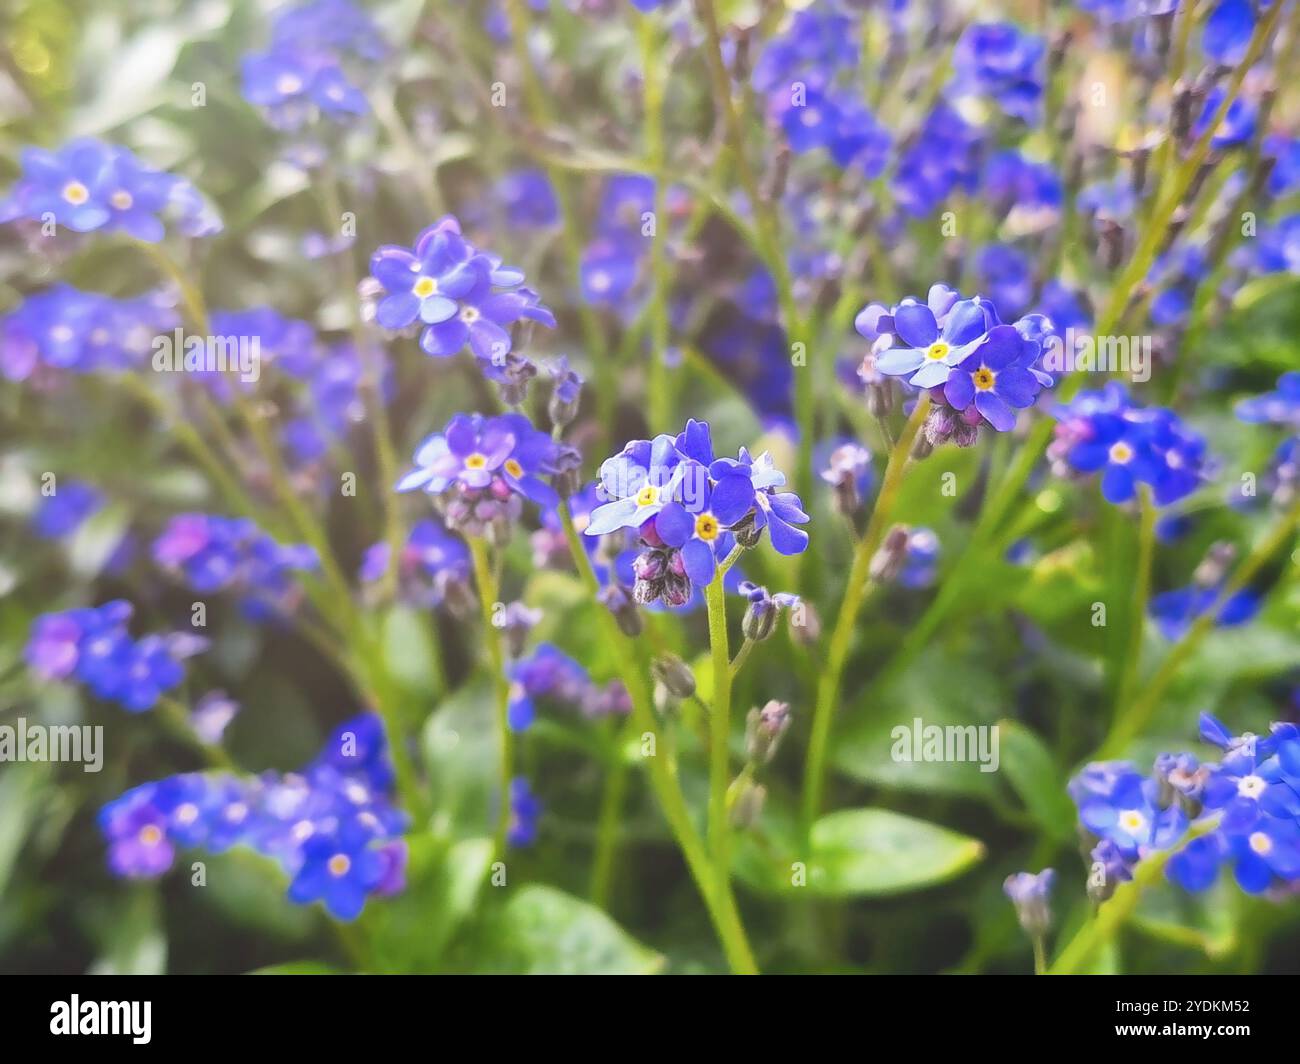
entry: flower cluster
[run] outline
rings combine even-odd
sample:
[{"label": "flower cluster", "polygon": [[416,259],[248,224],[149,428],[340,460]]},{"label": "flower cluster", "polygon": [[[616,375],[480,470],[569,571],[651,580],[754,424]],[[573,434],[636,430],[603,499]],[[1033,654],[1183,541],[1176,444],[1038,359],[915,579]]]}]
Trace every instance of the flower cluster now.
[{"label": "flower cluster", "polygon": [[136,239],[155,244],[165,236],[164,214],[173,215],[182,234],[199,238],[220,231],[222,225],[212,209],[190,182],[175,175],[149,168],[127,148],[84,137],[70,142],[54,152],[29,147],[22,152],[22,174],[6,199],[0,202],[0,223],[21,219],[44,223],[51,222],[81,234],[94,231],[123,232]]},{"label": "flower cluster", "polygon": [[808,545],[808,534],[796,527],[809,521],[796,494],[780,491],[786,480],[767,452],[755,458],[742,447],[737,458],[715,459],[709,425],[690,419],[681,435],[633,441],[600,466],[600,486],[609,501],[593,510],[584,534],[597,537],[628,528],[637,529],[644,551],[636,558],[634,596],[641,604],[660,600],[671,607],[686,603],[694,590],[712,582],[720,560],[730,553],[733,543],[755,547],[765,528],[776,551],[787,555],[801,553]]},{"label": "flower cluster", "polygon": [[304,544],[281,544],[259,529],[253,520],[198,513],[188,513],[174,516],[152,545],[152,557],[159,566],[178,575],[190,589],[202,593],[235,590],[246,615],[252,620],[267,620],[291,614],[302,597],[294,573],[315,571],[319,561],[313,548]]},{"label": "flower cluster", "polygon": [[312,0],[279,13],[272,26],[271,39],[266,52],[247,55],[242,62],[243,96],[264,111],[275,128],[292,132],[318,116],[335,121],[345,121],[370,110],[364,93],[345,71],[348,66],[363,74],[371,74],[387,53],[387,47],[372,17],[347,0]]},{"label": "flower cluster", "polygon": [[[436,521],[426,519],[416,522],[411,528],[397,561],[399,594],[403,601],[422,608],[434,608],[446,601],[457,589],[467,587],[471,568],[469,551],[463,540],[451,534]],[[389,544],[381,542],[372,545],[365,553],[360,570],[362,584],[372,584],[380,579],[389,565]]]},{"label": "flower cluster", "polygon": [[1044,90],[1045,60],[1046,47],[1043,38],[1025,32],[1011,23],[982,23],[969,26],[958,41],[954,55],[956,91],[991,97],[1010,116],[1032,124],[1039,118]]},{"label": "flower cluster", "polygon": [[[1016,425],[1016,411],[1033,405],[1041,389],[1052,384],[1052,378],[1037,365],[1044,351],[1044,326],[1038,315],[1003,325],[992,302],[981,297],[962,299],[954,289],[937,284],[931,287],[925,303],[910,297],[888,310],[878,305],[867,306],[857,317],[857,329],[876,349],[875,369],[880,373],[903,378],[914,388],[928,389],[937,405],[925,427],[931,445],[952,441],[964,446],[974,442],[974,432],[983,422],[1004,433]],[[881,337],[888,337],[888,345],[876,346]]]},{"label": "flower cluster", "polygon": [[179,320],[173,307],[161,292],[121,300],[81,290],[65,284],[58,284],[28,296],[15,310],[0,318],[0,374],[12,380],[25,380],[51,371],[66,370],[81,373],[132,369],[146,364],[155,335],[172,330]]},{"label": "flower cluster", "polygon": [[153,879],[170,869],[178,849],[201,849],[217,854],[242,845],[276,860],[290,879],[288,898],[301,905],[320,900],[337,919],[352,920],[360,914],[368,897],[388,896],[403,889],[407,847],[400,837],[408,818],[391,803],[392,771],[387,759],[383,730],[377,717],[364,714],[337,728],[320,755],[300,773],[243,777],[225,773],[187,773],[135,787],[102,808],[98,823],[108,843],[108,865],[117,876]]},{"label": "flower cluster", "polygon": [[462,235],[458,220],[448,215],[421,232],[411,248],[384,244],[373,253],[364,295],[374,299],[374,320],[388,330],[402,330],[421,323],[420,345],[425,352],[440,359],[457,354],[468,344],[482,366],[503,367],[512,350],[511,326],[522,319],[555,327],[554,315],[524,283],[524,273],[473,247]]},{"label": "flower cluster", "polygon": [[[1203,763],[1192,754],[1160,755],[1150,776],[1141,775],[1127,762],[1089,765],[1071,784],[1071,793],[1079,807],[1080,820],[1094,840],[1092,885],[1104,898],[1120,882],[1132,877],[1132,864],[1155,851],[1177,848],[1167,862],[1168,878],[1191,892],[1211,887],[1224,865],[1231,865],[1238,885],[1248,893],[1294,890],[1300,875],[1300,732],[1293,723],[1274,724],[1268,736],[1233,736],[1217,719],[1203,713],[1200,729],[1202,739],[1223,751],[1219,762]],[[1192,839],[1180,846],[1190,824]]]},{"label": "flower cluster", "polygon": [[395,490],[406,493],[420,488],[436,498],[447,527],[467,535],[483,535],[490,529],[502,534],[520,515],[523,498],[549,508],[559,503],[555,489],[542,478],[556,473],[561,448],[549,435],[536,429],[522,413],[488,417],[477,414],[456,414],[443,432],[428,436],[415,451],[415,468],[399,481]]},{"label": "flower cluster", "polygon": [[588,719],[597,719],[611,715],[624,715],[632,709],[627,693],[621,682],[613,681],[603,686],[596,684],[582,666],[550,643],[541,643],[531,653],[510,663],[506,670],[510,685],[508,716],[511,729],[517,732],[525,731],[536,720],[537,702],[544,702],[578,710]]},{"label": "flower cluster", "polygon": [[1049,454],[1059,475],[1101,473],[1101,494],[1116,505],[1135,498],[1140,484],[1147,484],[1157,505],[1164,506],[1188,496],[1200,486],[1207,473],[1207,445],[1203,437],[1189,429],[1174,411],[1159,407],[1144,408],[1132,402],[1122,385],[1113,381],[1102,390],[1081,392],[1072,402],[1054,409],[1058,422]]},{"label": "flower cluster", "polygon": [[115,600],[98,607],[73,609],[39,616],[34,620],[25,651],[26,661],[35,674],[47,680],[75,680],[86,685],[98,698],[120,704],[133,714],[152,709],[167,692],[178,687],[184,679],[183,660],[205,649],[206,641],[187,634],[151,634],[137,640],[130,635],[127,627],[134,609],[127,601]]}]

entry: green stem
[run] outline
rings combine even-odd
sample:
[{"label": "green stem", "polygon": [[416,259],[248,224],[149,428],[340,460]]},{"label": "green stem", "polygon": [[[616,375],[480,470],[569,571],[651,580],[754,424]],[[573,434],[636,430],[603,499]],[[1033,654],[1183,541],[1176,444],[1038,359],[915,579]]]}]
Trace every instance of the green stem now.
[{"label": "green stem", "polygon": [[1142,489],[1139,493],[1140,518],[1138,540],[1139,545],[1137,570],[1129,616],[1125,625],[1126,642],[1123,648],[1123,657],[1116,690],[1115,720],[1122,716],[1138,680],[1147,607],[1150,594],[1155,540],[1156,509],[1148,490]]},{"label": "green stem", "polygon": [[499,744],[499,762],[500,804],[495,839],[495,851],[499,858],[505,856],[507,835],[511,818],[510,789],[513,776],[513,738],[508,721],[509,682],[505,674],[505,661],[500,631],[494,623],[494,608],[498,598],[498,587],[495,573],[489,561],[487,545],[480,537],[474,536],[468,539],[479,596],[483,622],[483,637],[488,649],[489,666],[492,672],[495,698],[494,705]]},{"label": "green stem", "polygon": [[628,765],[623,749],[632,736],[632,726],[630,721],[627,730],[616,732],[617,746],[613,762],[606,773],[597,828],[597,835],[591,877],[590,895],[593,905],[608,911],[613,877],[614,864],[618,846],[619,824],[627,789]]},{"label": "green stem", "polygon": [[[578,300],[579,323],[588,357],[594,366],[597,379],[595,391],[599,408],[598,422],[607,443],[612,433],[617,407],[619,376],[613,360],[605,356],[603,331],[598,317],[588,300]],[[546,89],[537,73],[527,47],[529,32],[529,15],[523,0],[507,0],[507,13],[516,57],[523,74],[525,103],[533,122],[540,127],[549,129],[551,108]],[[562,247],[569,276],[575,285],[580,281],[583,238],[577,222],[578,214],[569,175],[548,159],[542,163],[560,206]]]},{"label": "green stem", "polygon": [[[721,111],[728,143],[738,176],[754,216],[757,250],[774,280],[782,312],[788,344],[803,343],[802,322],[782,241],[779,215],[774,206],[761,192],[747,153],[740,118],[733,101],[731,79],[724,60],[717,14],[712,0],[695,0],[696,8],[706,32],[706,53],[716,104]],[[795,410],[799,433],[799,447],[795,473],[797,490],[805,499],[810,495],[812,473],[811,452],[814,435],[815,399],[811,368],[806,365],[795,365]]]},{"label": "green stem", "polygon": [[1140,695],[1115,722],[1098,755],[1101,760],[1117,757],[1145,727],[1155,712],[1166,689],[1182,665],[1191,657],[1214,626],[1225,602],[1245,587],[1258,571],[1285,545],[1300,523],[1300,501],[1296,501],[1269,534],[1251,553],[1221,590],[1213,605],[1198,617],[1172,649]]},{"label": "green stem", "polygon": [[659,53],[661,40],[657,20],[649,14],[638,17],[638,33],[642,62],[643,102],[645,121],[645,152],[648,165],[655,180],[653,208],[654,229],[650,251],[651,292],[649,306],[651,342],[647,392],[650,422],[653,431],[662,431],[671,419],[672,399],[666,364],[669,336],[668,293],[671,282],[665,253],[667,234],[666,200],[668,177],[666,169],[663,129],[663,115],[665,82]]},{"label": "green stem", "polygon": [[729,667],[729,673],[733,681],[741,669],[752,650],[756,641],[750,638],[746,638],[740,649],[732,660]]},{"label": "green stem", "polygon": [[712,711],[710,715],[710,766],[709,835],[715,872],[724,880],[729,876],[728,831],[729,820],[726,805],[726,794],[730,779],[729,737],[730,729],[731,676],[723,583],[723,577],[720,572],[705,588],[713,672]]},{"label": "green stem", "polygon": [[[351,248],[347,247],[338,254],[346,287],[345,304],[350,307],[349,330],[356,353],[364,368],[362,391],[369,415],[380,484],[380,497],[385,541],[388,547],[388,560],[381,584],[382,593],[387,597],[395,593],[403,536],[396,494],[393,489],[397,479],[397,466],[386,405],[382,393],[380,369],[371,360],[358,304],[357,290],[359,279]],[[341,223],[342,208],[337,182],[326,172],[319,183],[319,201],[327,233]]]},{"label": "green stem", "polygon": [[929,407],[928,395],[923,393],[890,454],[881,489],[866,530],[855,551],[843,598],[829,645],[825,668],[821,675],[814,711],[805,771],[802,810],[802,834],[806,841],[822,805],[831,722],[858,614],[869,584],[870,563],[882,540],[895,503],[913,443],[926,417]]},{"label": "green stem", "polygon": [[[703,899],[732,971],[737,974],[757,974],[758,970],[728,881],[715,873],[703,840],[693,823],[678,780],[674,761],[662,751],[646,758],[650,781],[673,836]],[[637,734],[655,735],[657,727],[641,644],[623,634],[610,611],[597,605],[602,635],[612,659],[619,662],[620,673],[633,704],[632,726]],[[580,578],[593,600],[599,592],[599,584],[573,522],[567,502],[562,502],[557,510]]]}]

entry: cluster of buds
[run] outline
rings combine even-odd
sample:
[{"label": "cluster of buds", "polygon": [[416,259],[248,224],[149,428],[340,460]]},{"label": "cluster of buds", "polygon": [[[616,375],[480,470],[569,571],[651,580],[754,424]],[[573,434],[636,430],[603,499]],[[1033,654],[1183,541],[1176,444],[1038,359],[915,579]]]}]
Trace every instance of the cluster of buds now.
[{"label": "cluster of buds", "polygon": [[973,446],[978,441],[980,416],[973,404],[964,411],[959,411],[947,405],[934,405],[929,412],[914,445],[913,456],[919,458],[926,457],[937,447],[950,443],[962,448]]},{"label": "cluster of buds", "polygon": [[680,607],[690,600],[692,589],[680,551],[666,546],[648,548],[634,560],[633,567],[635,578],[633,597],[637,603],[645,605],[658,601],[669,607]]},{"label": "cluster of buds", "polygon": [[481,537],[497,545],[508,540],[511,526],[519,520],[522,510],[522,501],[499,476],[484,488],[472,488],[459,482],[439,498],[443,518],[447,527],[468,537]]}]

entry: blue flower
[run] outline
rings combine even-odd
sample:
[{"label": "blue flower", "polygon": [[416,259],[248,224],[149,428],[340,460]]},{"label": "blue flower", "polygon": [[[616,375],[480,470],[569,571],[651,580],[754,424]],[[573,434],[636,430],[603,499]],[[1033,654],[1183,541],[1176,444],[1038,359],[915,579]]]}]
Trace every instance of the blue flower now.
[{"label": "blue flower", "polygon": [[1202,46],[1207,56],[1223,66],[1237,66],[1244,58],[1255,27],[1256,18],[1254,8],[1250,0],[1220,0],[1205,21],[1202,39]]},{"label": "blue flower", "polygon": [[459,222],[449,215],[423,230],[411,250],[389,245],[379,248],[371,258],[372,281],[386,294],[375,307],[376,321],[388,328],[403,328],[419,320],[425,325],[419,341],[423,351],[436,357],[451,357],[468,345],[478,358],[498,365],[513,349],[508,326],[525,318],[554,328],[555,318],[532,290],[522,286],[524,275],[495,257],[474,249],[461,235]]},{"label": "blue flower", "polygon": [[478,267],[472,261],[472,251],[458,232],[448,230],[435,233],[425,244],[423,254],[418,257],[406,248],[388,245],[380,247],[371,258],[371,274],[390,293],[377,304],[376,321],[385,328],[402,329],[418,319],[426,324],[440,323],[454,317],[458,310],[457,300],[467,295],[478,281]]},{"label": "blue flower", "polygon": [[302,599],[294,573],[314,571],[319,565],[315,550],[306,544],[280,544],[258,529],[252,520],[189,512],[173,517],[151,547],[156,564],[181,576],[192,590],[206,593],[234,588],[240,595],[244,614],[252,620],[265,620],[291,613]]},{"label": "blue flower", "polygon": [[[1194,621],[1213,607],[1220,599],[1220,589],[1216,587],[1203,587],[1194,585],[1153,596],[1148,606],[1148,611],[1163,638],[1177,642],[1188,630]],[[1219,627],[1234,627],[1248,622],[1256,615],[1262,604],[1259,594],[1248,588],[1233,593],[1220,607],[1215,622]]]},{"label": "blue flower", "polygon": [[[468,548],[462,539],[451,534],[435,520],[420,520],[413,525],[398,559],[397,572],[402,595],[405,600],[427,608],[442,604],[452,586],[466,584],[470,571],[470,557]],[[380,542],[371,546],[365,554],[359,575],[362,583],[372,583],[380,579],[388,566],[388,543]]]},{"label": "blue flower", "polygon": [[302,905],[320,899],[336,918],[346,921],[354,920],[363,909],[367,895],[379,885],[387,870],[387,865],[378,850],[370,846],[372,834],[355,821],[343,823],[335,834],[313,834],[302,847],[303,863],[290,885],[288,893],[289,899]]},{"label": "blue flower", "polygon": [[1166,848],[1183,834],[1187,825],[1187,815],[1175,805],[1161,811],[1156,802],[1156,786],[1153,780],[1144,777],[1129,767],[1115,778],[1107,792],[1089,795],[1079,802],[1079,820],[1089,831],[1100,839],[1108,839],[1126,856],[1141,856],[1149,850]]},{"label": "blue flower", "polygon": [[1084,474],[1103,471],[1102,493],[1110,503],[1122,503],[1134,498],[1139,483],[1150,484],[1156,505],[1167,505],[1190,495],[1202,482],[1206,460],[1205,439],[1187,429],[1175,412],[1162,408],[1140,408],[1131,404],[1123,388],[1113,381],[1101,392],[1082,392],[1071,404],[1054,411],[1060,421],[1049,456]]},{"label": "blue flower", "polygon": [[900,208],[913,217],[924,217],[947,200],[956,189],[973,192],[978,183],[980,158],[984,147],[984,135],[948,104],[940,101],[928,115],[913,145],[901,158],[891,184],[891,190]]},{"label": "blue flower", "polygon": [[[1242,145],[1250,141],[1255,133],[1258,110],[1257,105],[1247,97],[1238,95],[1231,101],[1224,116],[1215,129],[1210,141],[1212,148],[1221,149]],[[1206,96],[1202,110],[1191,131],[1193,138],[1204,136],[1225,98],[1226,91],[1223,85],[1213,87]]]},{"label": "blue flower", "polygon": [[944,386],[944,398],[956,410],[965,411],[972,403],[981,416],[998,431],[1009,431],[1017,424],[1015,411],[1032,405],[1043,384],[1028,368],[1038,356],[1039,344],[1026,340],[1011,326],[999,325],[990,330],[985,340],[951,371]]},{"label": "blue flower", "polygon": [[533,793],[527,779],[521,776],[514,778],[511,782],[509,799],[510,803],[510,816],[506,840],[508,845],[513,848],[524,848],[532,845],[536,841],[539,821],[543,811],[542,803]]},{"label": "blue flower", "polygon": [[932,529],[922,527],[909,530],[905,551],[904,566],[897,579],[902,586],[914,589],[929,587],[935,582],[940,546],[939,538]]},{"label": "blue flower", "polygon": [[510,684],[510,698],[508,706],[509,725],[514,732],[525,731],[533,722],[536,714],[535,699],[546,699],[573,706],[581,706],[592,685],[586,670],[571,658],[549,643],[538,644],[532,654],[511,664],[507,673]]},{"label": "blue flower", "polygon": [[741,448],[738,459],[719,459],[710,466],[710,475],[720,482],[724,476],[739,475],[748,478],[754,488],[752,526],[754,531],[760,533],[766,528],[774,550],[786,556],[802,553],[810,542],[807,533],[793,526],[807,523],[811,519],[803,510],[801,501],[795,493],[777,491],[786,484],[786,477],[776,466],[768,451],[752,459],[746,448]]},{"label": "blue flower", "polygon": [[1275,390],[1240,401],[1235,408],[1236,415],[1240,420],[1250,423],[1272,423],[1292,427],[1300,431],[1300,371],[1289,371],[1280,376]]},{"label": "blue flower", "polygon": [[60,539],[73,533],[88,518],[103,506],[104,500],[100,492],[82,482],[65,480],[52,495],[43,497],[39,507],[31,518],[32,527],[40,537],[48,539]]},{"label": "blue flower", "polygon": [[682,458],[673,436],[661,434],[652,441],[638,440],[628,443],[621,453],[605,460],[600,467],[600,487],[611,501],[593,510],[584,534],[590,536],[605,535],[622,528],[638,528],[661,511],[672,499],[679,487],[684,470],[681,466]]},{"label": "blue flower", "polygon": [[519,169],[506,174],[496,183],[495,198],[505,209],[507,220],[511,226],[523,229],[543,229],[556,224],[559,220],[559,208],[552,185],[544,171],[537,169]]},{"label": "blue flower", "polygon": [[57,223],[79,233],[122,230],[137,239],[151,243],[161,240],[166,230],[158,214],[175,207],[182,218],[182,228],[206,233],[220,228],[206,203],[185,179],[146,167],[128,149],[85,137],[71,141],[53,153],[34,148],[25,149],[21,157],[23,173],[0,209],[0,222],[23,218],[43,221],[48,214]]},{"label": "blue flower", "polygon": [[755,507],[756,496],[755,485],[748,475],[727,472],[712,484],[707,478],[687,476],[682,482],[695,485],[695,490],[684,495],[683,502],[674,501],[667,504],[655,518],[655,530],[664,543],[680,550],[686,575],[696,587],[703,587],[712,581],[717,568],[713,545],[724,530],[732,528]]},{"label": "blue flower", "polygon": [[943,385],[954,368],[963,362],[985,338],[989,329],[984,307],[977,300],[969,299],[950,306],[941,330],[935,310],[910,298],[894,308],[892,314],[892,330],[907,347],[887,349],[876,358],[875,369],[887,375],[908,376],[908,382],[916,387],[927,388]]},{"label": "blue flower", "polygon": [[1046,48],[1043,38],[1022,31],[1011,23],[983,23],[968,26],[958,41],[953,58],[958,90],[975,92],[993,97],[1006,113],[1029,123],[1037,122],[1041,110]]}]

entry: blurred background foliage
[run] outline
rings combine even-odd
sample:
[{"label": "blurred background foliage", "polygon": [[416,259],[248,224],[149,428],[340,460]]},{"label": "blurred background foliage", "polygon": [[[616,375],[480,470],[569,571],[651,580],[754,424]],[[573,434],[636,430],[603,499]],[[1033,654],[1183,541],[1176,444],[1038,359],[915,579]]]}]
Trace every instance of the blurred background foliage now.
[{"label": "blurred background foliage", "polygon": [[[495,750],[486,688],[472,675],[477,647],[464,627],[392,606],[381,620],[388,659],[416,721],[434,805],[434,831],[413,844],[408,890],[340,931],[317,911],[290,905],[274,869],[245,853],[207,856],[207,888],[192,889],[186,859],[158,884],[130,884],[110,877],[94,816],[102,803],[138,782],[199,765],[149,714],[131,718],[64,685],[29,689],[20,654],[34,615],[76,603],[130,597],[147,628],[186,618],[191,596],[156,579],[143,561],[117,576],[102,570],[122,534],[153,535],[169,515],[208,501],[201,477],[108,383],[85,381],[75,392],[37,397],[9,383],[0,384],[0,716],[104,724],[111,738],[100,775],[70,765],[8,764],[0,768],[0,969],[8,971],[328,971],[352,965],[361,938],[382,971],[718,971],[723,965],[697,896],[648,792],[632,776],[608,916],[585,902],[598,793],[609,766],[638,758],[613,731],[546,716],[521,754],[547,809],[538,846],[512,859],[508,892],[486,886]],[[805,895],[787,886],[806,716],[821,660],[783,630],[756,653],[738,682],[737,707],[789,700],[797,729],[770,774],[767,811],[738,845],[737,871],[747,928],[772,970],[1020,972],[1030,957],[1001,883],[1011,871],[1058,867],[1057,937],[1068,936],[1088,914],[1066,780],[1105,735],[1116,642],[1136,629],[1124,612],[1135,562],[1134,522],[1100,500],[1095,484],[1036,478],[1010,526],[1037,549],[1029,565],[962,553],[988,472],[1005,453],[986,447],[941,451],[907,478],[898,517],[936,530],[943,545],[939,587],[956,582],[951,609],[933,632],[919,627],[936,593],[889,589],[865,611],[839,706],[832,785]],[[300,258],[298,240],[320,223],[300,172],[277,161],[276,138],[238,92],[239,57],[264,39],[266,14],[256,4],[226,0],[9,0],[0,11],[0,186],[11,183],[21,147],[91,133],[127,143],[157,166],[187,175],[218,203],[228,227],[205,251],[204,284],[211,306],[270,305],[332,331],[346,322],[345,291],[326,264]],[[334,725],[358,709],[348,687],[293,633],[243,624],[233,608],[210,601],[205,686],[231,689],[244,705],[227,738],[235,761],[255,771],[304,764]],[[1143,766],[1161,749],[1195,749],[1195,715],[1209,709],[1239,732],[1295,715],[1300,661],[1300,582],[1293,556],[1262,575],[1274,592],[1253,624],[1212,633],[1166,693],[1153,726],[1130,751]],[[1227,881],[1200,898],[1163,886],[1148,892],[1124,936],[1098,960],[1098,971],[1296,971],[1300,969],[1300,908],[1245,897]],[[419,25],[419,1],[372,5],[400,54],[385,88],[419,135],[419,163],[451,210],[484,199],[490,181],[523,159],[505,131],[476,123],[469,90]],[[1231,418],[1233,399],[1270,388],[1278,372],[1299,364],[1300,290],[1292,279],[1245,290],[1224,325],[1204,341],[1215,368],[1179,400],[1222,458],[1225,486],[1242,471],[1262,469],[1276,440]],[[380,130],[344,141],[333,165],[359,192],[359,249],[406,239],[430,219],[410,174],[408,150]],[[916,716],[930,723],[1002,723],[1001,771],[892,761],[890,727]],[[547,609],[539,630],[602,679],[616,674],[575,577],[538,570],[510,592]],[[438,370],[405,343],[393,415],[401,453],[452,410],[475,407],[474,383]],[[615,88],[622,37],[597,26],[565,85],[589,110],[565,114],[595,144],[604,126],[635,121]],[[115,500],[65,545],[37,542],[25,528],[41,470],[74,471]],[[1268,518],[1227,509],[1209,488],[1192,534],[1156,553],[1155,590],[1182,586],[1213,541],[1250,542]],[[707,418],[723,447],[760,442],[761,423],[723,376],[694,364],[682,417]],[[559,334],[537,340],[559,352],[578,344],[557,248],[489,224],[497,251],[525,268],[562,319]],[[77,255],[61,275],[87,288],[124,296],[158,283],[145,259],[104,243]],[[852,548],[823,494],[812,501],[818,570],[809,573],[815,602],[835,601]],[[333,506],[331,530],[349,567],[376,536],[378,482],[362,476],[356,507]],[[49,280],[18,241],[0,234],[0,311]],[[710,685],[702,615],[657,628]],[[681,763],[687,795],[702,805],[706,783],[691,728],[681,728]],[[772,555],[753,561],[752,579],[786,590],[794,569]],[[675,123],[688,129],[707,99],[675,83]],[[643,434],[645,413],[630,401],[618,407],[617,439]],[[532,572],[527,539],[515,538],[506,572]],[[1087,623],[1094,601],[1115,603],[1107,629]],[[570,45],[588,30],[571,16],[558,22]],[[735,242],[720,228],[706,234],[716,255]],[[1145,662],[1168,648],[1148,625]],[[964,487],[954,500],[939,490],[948,471]],[[466,4],[450,17],[478,18],[480,4]],[[190,105],[201,82],[207,106]],[[492,56],[466,57],[486,71]]]}]

